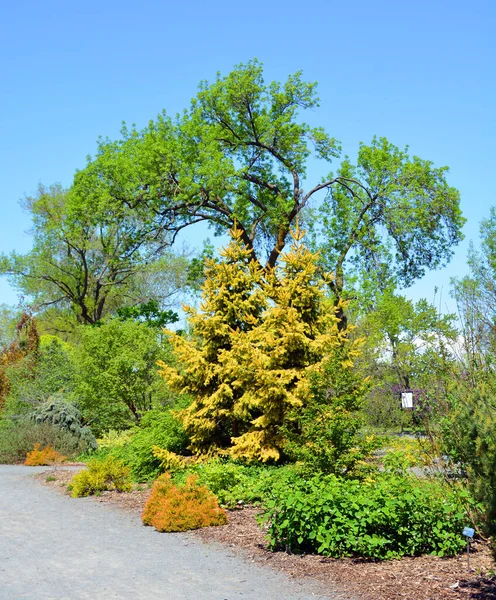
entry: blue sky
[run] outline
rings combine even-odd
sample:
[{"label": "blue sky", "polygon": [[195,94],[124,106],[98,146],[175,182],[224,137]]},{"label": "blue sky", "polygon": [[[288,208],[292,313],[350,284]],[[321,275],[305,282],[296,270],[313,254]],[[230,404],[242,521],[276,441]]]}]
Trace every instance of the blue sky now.
[{"label": "blue sky", "polygon": [[[449,182],[461,191],[466,240],[458,249],[449,268],[430,274],[405,293],[408,297],[433,299],[435,285],[442,290],[442,308],[448,303],[449,277],[464,274],[468,239],[477,239],[479,222],[496,202],[495,119],[496,82],[494,28],[496,21],[496,4],[491,0],[372,1],[338,2],[333,0],[304,3],[287,1],[236,3],[218,0],[181,2],[90,0],[83,2],[21,0],[17,3],[3,3],[0,27],[0,207],[0,252],[29,250],[29,220],[18,204],[19,198],[35,192],[39,182],[69,185],[75,170],[84,166],[86,156],[94,152],[98,136],[117,137],[123,120],[142,126],[165,108],[171,115],[187,107],[201,79],[213,79],[217,71],[226,74],[237,64],[256,57],[264,63],[266,80],[284,80],[289,73],[302,69],[307,80],[318,81],[321,107],[308,117],[312,123],[322,125],[343,144],[344,151],[354,158],[359,141],[369,142],[374,134],[387,137],[401,147],[409,143],[411,153],[451,168]],[[16,304],[16,295],[5,280],[0,280],[0,302]]]}]

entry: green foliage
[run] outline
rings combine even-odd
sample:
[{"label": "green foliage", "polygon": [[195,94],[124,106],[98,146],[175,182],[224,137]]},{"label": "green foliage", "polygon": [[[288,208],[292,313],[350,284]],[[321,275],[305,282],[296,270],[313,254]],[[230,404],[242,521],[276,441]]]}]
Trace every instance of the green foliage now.
[{"label": "green foliage", "polygon": [[412,417],[411,412],[402,409],[400,399],[389,387],[383,388],[376,387],[367,397],[364,403],[363,409],[364,419],[367,425],[382,431],[402,430],[407,427],[412,426]]},{"label": "green foliage", "polygon": [[[441,422],[440,451],[449,457],[448,468],[453,472],[465,478],[474,495],[482,503],[487,533],[494,537],[496,533],[496,416],[496,378],[495,374],[496,360],[496,303],[496,209],[492,207],[488,218],[482,221],[480,229],[480,249],[476,250],[472,244],[469,250],[468,261],[470,269],[469,276],[453,281],[453,290],[461,320],[460,353],[460,363],[457,369],[449,368],[445,372],[446,388],[443,397],[446,414]],[[496,557],[496,545],[492,547]]]},{"label": "green foliage", "polygon": [[362,356],[357,360],[357,366],[370,380],[370,391],[364,402],[364,415],[368,425],[383,430],[401,429],[412,425],[412,414],[401,409],[400,392],[407,389],[424,390],[423,396],[438,397],[442,392],[441,387],[446,364],[455,361],[449,348],[456,341],[458,333],[454,326],[454,315],[441,315],[435,307],[424,300],[415,303],[396,293],[392,283],[385,285],[377,281],[361,291],[359,302],[354,303],[358,334],[365,337]]},{"label": "green foliage", "polygon": [[285,481],[287,485],[300,476],[297,470],[291,466],[273,467],[263,465],[246,465],[222,459],[210,459],[188,467],[182,471],[174,474],[173,478],[174,482],[183,482],[188,475],[193,474],[197,476],[199,483],[206,486],[218,499],[222,506],[233,508],[242,504],[260,504],[269,494],[275,482]]},{"label": "green foliage", "polygon": [[147,302],[132,306],[124,306],[117,309],[116,314],[121,320],[131,319],[140,322],[144,322],[151,327],[158,328],[164,328],[167,324],[177,322],[179,319],[178,314],[170,310],[161,310],[158,301],[154,299]]},{"label": "green foliage", "polygon": [[435,168],[432,162],[408,154],[408,148],[401,150],[385,138],[374,138],[370,145],[360,144],[356,165],[348,159],[344,160],[337,172],[336,183],[328,187],[329,193],[319,209],[319,216],[314,219],[320,237],[325,240],[321,249],[326,268],[335,275],[334,291],[339,298],[345,286],[344,275],[353,275],[363,282],[372,277],[380,279],[395,279],[402,285],[409,285],[425,273],[425,269],[439,268],[449,262],[455,245],[462,239],[461,228],[464,222],[459,206],[459,192],[446,182],[447,167]]},{"label": "green foliage", "polygon": [[32,450],[36,443],[44,447],[50,446],[65,456],[72,457],[76,456],[86,449],[84,443],[77,437],[57,426],[46,423],[37,424],[27,420],[14,421],[4,418],[0,423],[0,463],[12,463],[23,462],[28,452]]},{"label": "green foliage", "polygon": [[39,347],[35,354],[30,353],[4,371],[9,381],[9,392],[7,397],[5,411],[9,414],[17,415],[26,414],[32,411],[51,397],[62,393],[70,397],[74,388],[75,367],[72,346],[55,337],[43,335],[39,341]]},{"label": "green foliage", "polygon": [[98,444],[98,448],[101,450],[111,451],[125,446],[132,440],[133,434],[133,430],[124,430],[122,431],[110,430],[105,433],[97,440]]},{"label": "green foliage", "polygon": [[184,452],[188,443],[188,439],[180,422],[171,410],[154,409],[146,413],[140,423],[140,427],[135,429],[130,442],[120,449],[112,450],[118,456],[130,467],[133,478],[137,481],[148,481],[154,479],[161,471],[161,464],[159,459],[154,456],[152,447],[156,446],[180,454]]},{"label": "green foliage", "polygon": [[350,481],[331,476],[317,476],[310,480],[295,481],[290,489],[280,485],[274,486],[272,498],[264,504],[263,521],[268,522],[268,536],[271,549],[285,548],[293,552],[311,552],[334,557],[352,556],[382,559],[429,554],[444,556],[454,555],[464,549],[465,542],[460,532],[468,522],[465,506],[468,499],[466,492],[451,489],[437,482],[408,476],[395,476],[388,474],[377,476],[375,481]]},{"label": "green foliage", "polygon": [[33,380],[39,357],[39,351],[40,341],[36,321],[30,313],[23,312],[15,326],[15,336],[7,348],[3,349],[0,358],[0,409],[5,409],[5,405],[9,399],[9,396],[16,398],[13,392],[16,381]]},{"label": "green foliage", "polygon": [[4,304],[0,304],[0,351],[2,351],[9,347],[11,343],[15,340],[16,323],[18,323],[20,315],[18,310],[16,310],[9,306]]},{"label": "green foliage", "polygon": [[[438,268],[451,259],[452,247],[460,241],[463,221],[459,208],[459,193],[446,182],[447,167],[436,168],[430,161],[411,156],[382,137],[360,147],[355,165],[346,157],[335,173],[329,172],[331,162],[340,157],[340,143],[320,127],[310,126],[299,114],[319,107],[316,83],[303,81],[301,71],[289,76],[285,82],[264,82],[262,65],[256,59],[211,82],[203,82],[189,109],[173,119],[164,112],[140,131],[123,127],[121,139],[101,141],[95,157],[77,174],[69,195],[74,214],[84,223],[91,217],[90,232],[98,231],[105,216],[113,226],[103,229],[109,255],[127,258],[117,260],[115,286],[106,288],[111,298],[124,281],[124,267],[135,273],[136,265],[161,248],[165,236],[200,221],[207,221],[218,235],[237,225],[258,266],[274,267],[297,218],[318,221],[316,238],[322,246],[327,270],[335,273],[334,293],[341,298],[345,275],[385,271],[406,285],[423,274],[426,268]],[[325,164],[323,173],[305,189],[308,161],[317,158]],[[100,261],[106,264],[106,259],[94,236]],[[310,204],[317,207],[316,212],[305,214]],[[8,260],[6,272],[17,272]],[[122,252],[122,246],[131,248],[135,253]],[[319,191],[325,200],[318,202]]]},{"label": "green foliage", "polygon": [[496,390],[496,382],[493,375],[482,378],[474,385],[466,380],[459,381],[453,386],[449,398],[449,411],[440,422],[440,451],[447,459],[447,467],[453,473],[467,480],[469,489],[481,504],[487,531],[491,536],[496,533],[496,409],[494,401]]},{"label": "green foliage", "polygon": [[[139,303],[149,290],[143,289],[145,273],[149,264],[158,258],[166,237],[165,231],[148,228],[139,217],[138,211],[106,201],[102,181],[92,181],[90,186],[87,181],[66,190],[57,185],[46,188],[40,186],[37,196],[27,198],[25,204],[32,217],[33,247],[27,254],[21,255],[14,252],[9,256],[0,255],[0,274],[8,275],[15,286],[37,306],[43,309],[56,305],[62,310],[70,310],[79,323],[94,324],[112,312],[117,307],[134,299]],[[81,181],[81,176],[76,175],[76,180]]]},{"label": "green foliage", "polygon": [[93,430],[98,434],[112,428],[125,429],[138,422],[147,411],[168,402],[169,396],[164,382],[159,378],[156,362],[168,354],[168,349],[156,330],[131,320],[123,321],[113,319],[97,327],[82,327],[80,331],[80,343],[74,352],[77,365],[76,384],[76,394],[84,416],[91,424]]},{"label": "green foliage", "polygon": [[290,458],[304,463],[307,470],[311,470],[344,475],[364,468],[364,461],[378,445],[373,436],[366,437],[361,434],[363,419],[360,412],[366,387],[364,381],[346,363],[349,358],[347,345],[335,349],[323,362],[319,370],[312,373],[310,379],[310,393],[303,407],[295,410],[294,420],[298,422],[298,428],[286,431],[287,443],[284,449]]},{"label": "green foliage", "polygon": [[94,436],[90,428],[82,424],[82,415],[78,408],[72,403],[67,401],[65,397],[59,394],[51,397],[48,401],[39,406],[31,415],[31,420],[37,424],[48,423],[70,432],[74,437],[78,438],[85,450],[97,449],[98,445]]},{"label": "green foliage", "polygon": [[114,457],[109,456],[102,460],[90,460],[86,469],[76,474],[72,479],[69,488],[73,497],[82,497],[97,494],[109,490],[115,490],[121,492],[132,491],[132,485],[129,478],[130,470],[120,461]]}]

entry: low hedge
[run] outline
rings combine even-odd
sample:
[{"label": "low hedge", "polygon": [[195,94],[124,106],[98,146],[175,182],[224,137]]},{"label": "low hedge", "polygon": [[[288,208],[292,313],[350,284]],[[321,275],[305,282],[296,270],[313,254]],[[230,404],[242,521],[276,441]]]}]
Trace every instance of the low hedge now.
[{"label": "low hedge", "polygon": [[470,522],[465,509],[469,500],[467,492],[449,488],[439,482],[410,476],[396,476],[385,474],[376,476],[375,481],[358,481],[341,479],[334,476],[319,476],[307,481],[301,480],[293,483],[291,488],[276,485],[265,503],[261,520],[268,524],[268,538],[271,549],[284,549],[297,553],[316,553],[331,557],[360,557],[382,559],[429,554],[444,556],[455,555],[464,549],[465,542],[461,534],[463,527]]}]

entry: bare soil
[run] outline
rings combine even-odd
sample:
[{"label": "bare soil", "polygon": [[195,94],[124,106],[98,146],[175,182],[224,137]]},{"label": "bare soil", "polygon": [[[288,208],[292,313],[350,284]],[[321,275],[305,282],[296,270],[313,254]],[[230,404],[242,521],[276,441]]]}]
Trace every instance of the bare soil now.
[{"label": "bare soil", "polygon": [[[354,559],[330,559],[315,555],[295,555],[282,552],[272,552],[267,549],[265,535],[255,519],[259,509],[250,506],[228,512],[229,520],[227,525],[197,530],[191,533],[208,542],[216,542],[241,553],[251,561],[265,565],[299,579],[313,579],[341,587],[344,591],[343,598],[356,598],[361,600],[456,600],[460,598],[478,600],[496,600],[496,566],[487,543],[478,540],[472,545],[470,556],[470,572],[467,567],[467,558],[465,554],[454,558],[443,558],[427,556],[388,561],[369,561]],[[94,500],[114,504],[123,509],[141,513],[150,492],[149,486],[141,485],[129,493],[105,492]],[[51,470],[37,476],[45,484],[67,491],[66,486],[74,473],[58,470]]]}]

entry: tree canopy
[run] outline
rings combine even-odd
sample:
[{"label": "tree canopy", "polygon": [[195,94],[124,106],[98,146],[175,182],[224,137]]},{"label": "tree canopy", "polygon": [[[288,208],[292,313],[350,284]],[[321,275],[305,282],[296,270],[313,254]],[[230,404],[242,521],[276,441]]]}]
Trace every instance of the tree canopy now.
[{"label": "tree canopy", "polygon": [[[319,107],[315,83],[305,82],[298,71],[283,82],[264,82],[262,64],[255,60],[238,66],[226,76],[218,75],[214,82],[202,82],[188,109],[173,119],[165,111],[141,130],[124,126],[121,139],[100,141],[96,155],[77,173],[68,191],[54,185],[25,202],[33,215],[34,247],[28,254],[1,258],[0,272],[11,275],[19,288],[41,306],[64,302],[74,310],[80,323],[95,323],[104,316],[123,290],[129,295],[131,288],[158,259],[184,228],[206,221],[218,235],[236,227],[252,258],[265,270],[274,268],[297,219],[313,226],[315,244],[319,248],[323,270],[334,274],[330,286],[337,304],[354,276],[362,279],[369,275],[408,286],[428,269],[441,267],[450,260],[454,246],[460,241],[463,222],[459,206],[459,192],[447,183],[447,167],[435,167],[432,162],[410,155],[383,138],[374,138],[369,145],[361,143],[356,161],[341,156],[340,143],[322,128],[309,125],[299,114]],[[309,180],[307,166],[317,159],[322,165],[322,176],[316,181]],[[131,304],[146,303],[150,297],[137,299],[135,294]],[[148,279],[154,286],[157,280],[151,272]],[[329,167],[333,161],[339,162],[334,172]]]},{"label": "tree canopy", "polygon": [[0,271],[10,276],[17,288],[29,297],[37,309],[47,309],[55,304],[60,310],[69,309],[80,323],[94,324],[121,306],[145,303],[151,294],[162,305],[186,283],[188,261],[185,256],[175,255],[166,250],[166,234],[141,221],[138,215],[115,203],[89,205],[92,200],[91,194],[84,195],[84,202],[75,187],[65,191],[59,184],[48,188],[40,187],[37,195],[26,199],[25,204],[33,219],[33,249],[24,255],[13,252],[10,256],[0,255]]},{"label": "tree canopy", "polygon": [[[135,211],[150,229],[169,232],[173,239],[184,227],[203,221],[209,223],[219,235],[236,226],[253,257],[264,268],[274,267],[297,218],[315,223],[315,237],[324,257],[326,269],[334,273],[333,289],[337,299],[342,295],[345,272],[385,271],[405,286],[424,274],[425,269],[441,267],[450,260],[453,246],[460,241],[463,221],[459,207],[459,193],[446,180],[447,168],[408,154],[383,138],[374,138],[369,145],[361,144],[355,164],[347,156],[333,173],[328,164],[340,158],[340,144],[322,128],[310,126],[299,117],[302,111],[315,109],[319,104],[315,83],[304,82],[301,72],[289,76],[285,83],[264,83],[262,65],[255,60],[239,66],[226,76],[218,75],[214,83],[202,82],[188,109],[174,119],[163,113],[142,130],[124,128],[121,140],[101,142],[97,154],[75,178],[74,189],[92,205],[95,197],[86,190],[96,190],[100,203],[123,206]],[[319,181],[310,181],[307,176],[309,161],[319,159],[324,165]]]}]

